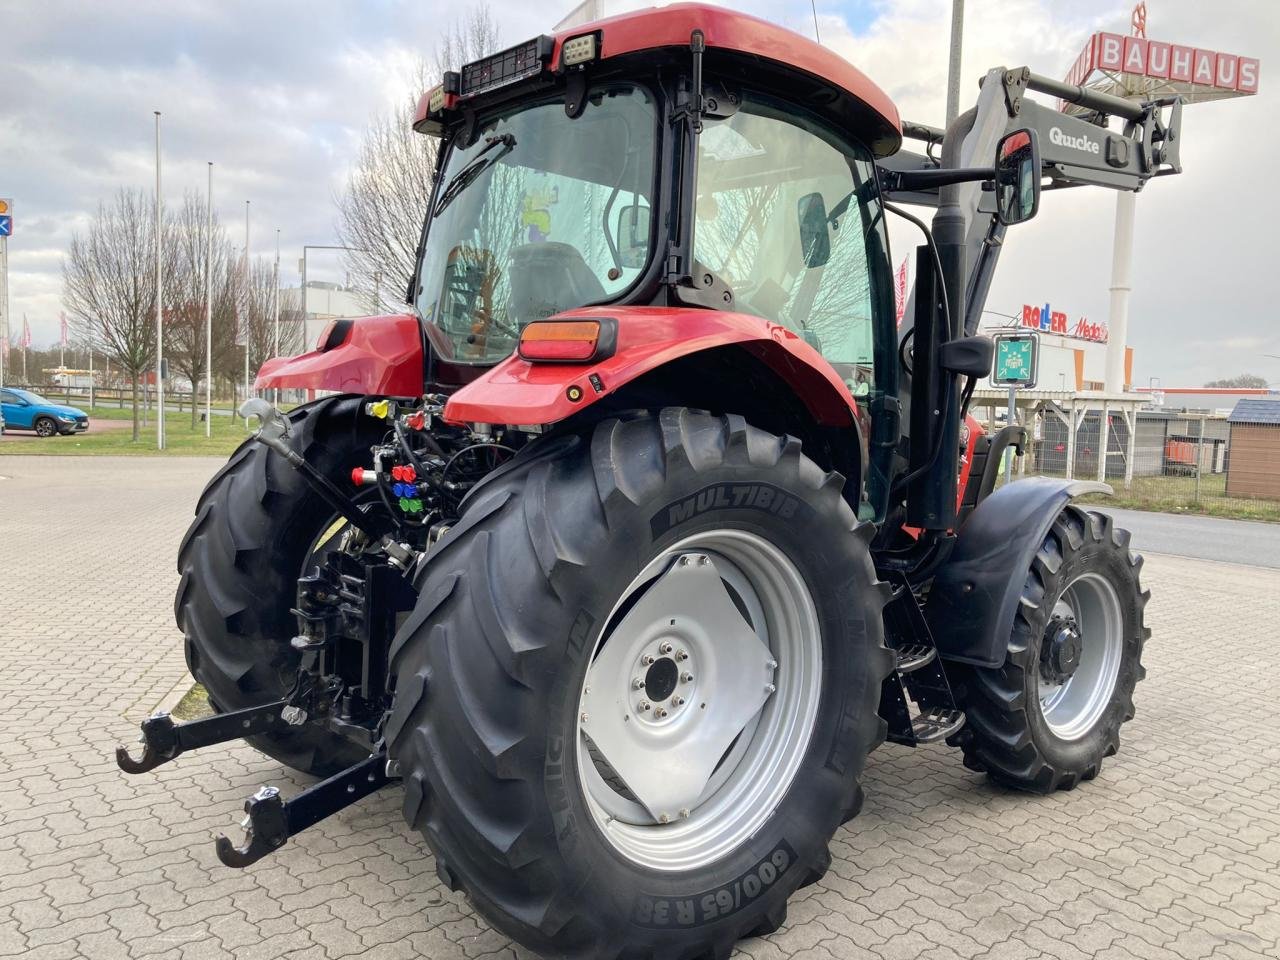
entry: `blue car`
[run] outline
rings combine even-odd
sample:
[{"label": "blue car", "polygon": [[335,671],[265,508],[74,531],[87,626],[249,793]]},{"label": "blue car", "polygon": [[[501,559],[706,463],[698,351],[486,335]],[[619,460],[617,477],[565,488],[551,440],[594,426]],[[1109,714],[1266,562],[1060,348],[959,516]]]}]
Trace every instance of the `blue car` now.
[{"label": "blue car", "polygon": [[30,391],[13,388],[0,388],[0,410],[6,430],[32,430],[40,437],[49,437],[58,434],[72,434],[86,432],[89,426],[88,415],[76,408],[52,402]]}]

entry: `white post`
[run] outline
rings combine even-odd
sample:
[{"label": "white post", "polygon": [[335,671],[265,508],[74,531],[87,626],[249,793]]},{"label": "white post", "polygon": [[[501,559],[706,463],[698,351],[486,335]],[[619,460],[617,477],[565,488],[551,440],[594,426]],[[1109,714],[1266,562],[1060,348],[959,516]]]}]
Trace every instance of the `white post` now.
[{"label": "white post", "polygon": [[1109,421],[1110,409],[1108,403],[1104,400],[1100,417],[1100,440],[1098,454],[1097,480],[1104,483],[1106,479],[1107,454],[1109,449]]},{"label": "white post", "polygon": [[8,289],[8,271],[7,236],[0,236],[0,335],[3,339],[3,346],[0,346],[0,386],[4,383],[5,366],[4,362],[9,342],[10,320]]},{"label": "white post", "polygon": [[1074,468],[1076,452],[1076,435],[1078,423],[1077,408],[1077,403],[1073,400],[1070,407],[1070,416],[1068,431],[1066,457],[1066,479],[1070,480],[1074,478]]},{"label": "white post", "polygon": [[[244,265],[245,317],[247,322],[249,308],[249,299],[252,295],[251,286],[249,258],[250,234],[250,201],[245,200],[245,232]],[[245,383],[244,400],[249,399],[249,384],[248,380],[249,362],[249,330],[246,324],[243,334],[245,354],[244,363],[244,375]],[[244,428],[248,429],[247,415],[244,419]]]},{"label": "white post", "polygon": [[1134,472],[1134,462],[1136,447],[1136,434],[1138,426],[1138,411],[1135,407],[1126,416],[1126,423],[1129,429],[1129,435],[1127,440],[1124,485],[1126,489],[1131,489]]},{"label": "white post", "polygon": [[157,446],[159,450],[165,450],[163,366],[162,285],[162,232],[161,199],[160,111],[154,111],[156,148],[155,164],[156,174],[156,229],[155,248],[157,352],[156,360],[157,402],[156,410]]},{"label": "white post", "polygon": [[307,266],[306,262],[307,248],[304,244],[301,261],[301,271],[300,304],[302,316],[302,331],[303,337],[302,352],[306,352],[311,349],[311,342],[309,338],[307,304]]},{"label": "white post", "polygon": [[91,345],[88,352],[89,382],[89,404],[90,412],[92,412],[94,405],[94,386],[93,363],[93,353]]},{"label": "white post", "polygon": [[[1017,420],[1016,403],[1016,388],[1011,385],[1008,389],[1008,402],[1006,426],[1013,426]],[[1013,455],[1013,446],[1005,448],[1004,457],[1004,480],[1006,484],[1012,481]]]},{"label": "white post", "polygon": [[1132,264],[1134,225],[1136,209],[1136,193],[1122,190],[1117,192],[1110,301],[1109,327],[1104,380],[1104,390],[1109,393],[1121,393],[1124,389],[1124,366],[1129,304],[1132,280]]},{"label": "white post", "polygon": [[211,343],[212,321],[212,279],[211,268],[213,241],[212,162],[208,162],[207,178],[206,254],[205,271],[206,301],[205,334],[206,339],[205,374],[205,426],[206,438],[211,438],[211,414],[212,350]]},{"label": "white post", "polygon": [[280,322],[279,277],[280,255],[280,229],[276,228],[276,254],[273,269],[273,356],[279,356],[280,350]]},{"label": "white post", "polygon": [[960,79],[962,54],[962,33],[964,13],[964,0],[953,0],[951,27],[947,98],[946,105],[946,121],[948,125],[955,119],[959,112]]}]

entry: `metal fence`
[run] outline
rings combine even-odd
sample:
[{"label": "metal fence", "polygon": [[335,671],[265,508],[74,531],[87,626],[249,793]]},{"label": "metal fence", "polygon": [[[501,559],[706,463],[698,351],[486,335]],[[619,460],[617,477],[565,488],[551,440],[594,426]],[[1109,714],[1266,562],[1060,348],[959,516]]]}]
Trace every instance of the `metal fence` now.
[{"label": "metal fence", "polygon": [[[1115,505],[1174,512],[1184,511],[1243,518],[1280,521],[1280,418],[1245,416],[1238,411],[1230,416],[1142,411],[1129,418],[1120,413],[1107,414],[1104,434],[1103,411],[1093,410],[1081,417],[1071,444],[1068,424],[1061,418],[1045,412],[1036,413],[1028,428],[1035,435],[1025,456],[1016,459],[1013,478],[1036,475],[1088,479],[1103,477],[1115,488],[1115,498],[1106,498]],[[1069,450],[1075,457],[1068,472]],[[1135,433],[1131,446],[1129,435],[1131,427]]]}]

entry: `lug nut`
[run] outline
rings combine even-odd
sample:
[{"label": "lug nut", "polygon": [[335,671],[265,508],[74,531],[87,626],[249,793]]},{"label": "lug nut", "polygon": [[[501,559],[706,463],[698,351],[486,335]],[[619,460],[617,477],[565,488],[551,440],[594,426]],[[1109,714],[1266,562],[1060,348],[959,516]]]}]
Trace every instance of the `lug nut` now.
[{"label": "lug nut", "polygon": [[668,642],[664,642],[659,646],[660,653],[666,655],[671,653],[673,649],[673,645]]},{"label": "lug nut", "polygon": [[694,676],[691,672],[686,672],[681,675],[681,681],[685,683],[689,683],[694,680]]},{"label": "lug nut", "polygon": [[772,694],[776,689],[775,685],[770,683],[765,685],[765,689],[767,693]]},{"label": "lug nut", "polygon": [[669,823],[671,818],[669,814],[664,813],[659,816],[659,822],[665,824]]},{"label": "lug nut", "polygon": [[673,706],[678,707],[682,706],[685,702],[684,698],[677,696],[672,700]]},{"label": "lug nut", "polygon": [[680,557],[678,562],[680,566],[688,566],[690,562],[690,557],[686,555]]},{"label": "lug nut", "polygon": [[690,816],[688,808],[680,808],[679,814],[682,819],[686,819]]},{"label": "lug nut", "polygon": [[680,650],[676,652],[676,659],[682,662],[688,659],[688,655],[686,651]]},{"label": "lug nut", "polygon": [[651,665],[655,662],[655,658],[651,655],[644,655],[641,659],[641,663],[646,666]]},{"label": "lug nut", "polygon": [[584,724],[588,721],[588,715],[585,711],[580,714],[580,722]]},{"label": "lug nut", "polygon": [[769,669],[773,670],[777,669],[778,665],[777,660],[769,660],[767,665]]},{"label": "lug nut", "polygon": [[663,719],[667,716],[667,712],[665,708],[658,707],[655,712],[655,716],[659,719]]},{"label": "lug nut", "polygon": [[642,700],[638,705],[638,709],[643,712],[650,710],[651,706],[647,700]]},{"label": "lug nut", "polygon": [[643,689],[645,685],[645,680],[640,677],[635,677],[632,682],[632,688],[636,690]]}]

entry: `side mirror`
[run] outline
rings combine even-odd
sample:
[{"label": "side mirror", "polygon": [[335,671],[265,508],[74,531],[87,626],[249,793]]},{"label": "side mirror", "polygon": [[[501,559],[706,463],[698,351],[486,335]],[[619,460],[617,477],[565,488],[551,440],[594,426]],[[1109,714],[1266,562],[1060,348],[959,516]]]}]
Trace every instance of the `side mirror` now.
[{"label": "side mirror", "polygon": [[991,371],[994,354],[994,343],[989,337],[978,335],[951,340],[941,344],[938,350],[938,366],[950,373],[964,375],[976,379],[986,377]]},{"label": "side mirror", "polygon": [[829,260],[831,251],[830,244],[829,219],[821,193],[814,192],[801,197],[797,204],[802,257],[806,267],[811,268],[824,266]]},{"label": "side mirror", "polygon": [[623,268],[636,269],[643,267],[648,258],[650,235],[650,208],[636,203],[620,209],[617,222],[617,241],[619,266]]},{"label": "side mirror", "polygon": [[1038,210],[1041,188],[1041,164],[1036,131],[1032,129],[1021,129],[1008,134],[1001,140],[997,151],[995,167],[995,184],[997,213],[998,221],[1006,226],[1024,222],[1032,218]]}]

